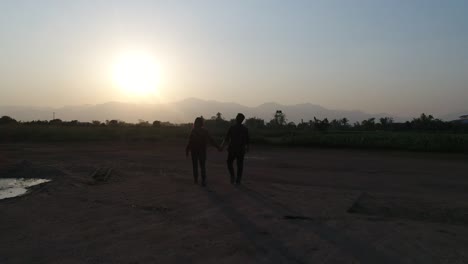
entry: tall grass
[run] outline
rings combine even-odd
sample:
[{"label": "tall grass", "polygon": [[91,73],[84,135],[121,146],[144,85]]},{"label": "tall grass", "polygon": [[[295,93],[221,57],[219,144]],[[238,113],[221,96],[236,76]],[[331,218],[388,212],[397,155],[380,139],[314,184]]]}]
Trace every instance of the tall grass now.
[{"label": "tall grass", "polygon": [[[321,133],[316,131],[279,129],[257,129],[250,131],[252,143],[284,146],[348,148],[405,150],[415,151],[468,153],[468,134],[415,132],[347,132],[343,131],[339,132]],[[4,143],[13,142],[78,142],[111,141],[163,141],[173,139],[187,139],[191,129],[186,126],[170,126],[166,127],[138,126],[95,126],[83,127],[77,126],[5,125],[0,127],[0,142]],[[214,128],[209,131],[217,141],[221,141],[225,133],[225,129]]]},{"label": "tall grass", "polygon": [[439,152],[463,152],[468,153],[468,134],[462,134],[426,133],[402,132],[362,132],[360,133],[338,133],[324,134],[316,133],[286,136],[278,140],[278,138],[271,138],[266,140],[274,144],[293,146],[328,147],[375,149],[384,149],[405,150],[416,151]]},{"label": "tall grass", "polygon": [[13,126],[0,126],[0,142],[56,142],[79,141],[156,141],[164,139],[186,137],[188,134],[187,130],[176,127],[166,127],[162,128],[150,127],[137,127],[133,126],[115,127],[106,126],[90,127],[46,126]]}]

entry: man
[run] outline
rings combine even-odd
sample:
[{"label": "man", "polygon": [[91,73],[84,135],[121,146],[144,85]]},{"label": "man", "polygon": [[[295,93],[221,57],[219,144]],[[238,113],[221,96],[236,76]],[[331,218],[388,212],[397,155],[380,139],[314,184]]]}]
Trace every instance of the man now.
[{"label": "man", "polygon": [[[243,170],[243,165],[245,153],[249,151],[249,134],[248,130],[242,123],[246,117],[240,112],[236,117],[236,124],[230,127],[226,136],[222,144],[223,148],[227,142],[229,142],[227,164],[231,179],[231,183],[239,185],[241,182]],[[237,166],[237,178],[235,178],[235,174],[233,164],[234,160],[236,160]]]}]

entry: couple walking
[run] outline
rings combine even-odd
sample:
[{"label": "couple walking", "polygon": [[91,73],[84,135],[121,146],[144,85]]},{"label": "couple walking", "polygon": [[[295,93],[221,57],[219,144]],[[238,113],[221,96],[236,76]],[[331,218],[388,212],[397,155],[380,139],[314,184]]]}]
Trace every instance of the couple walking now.
[{"label": "couple walking", "polygon": [[[236,117],[236,124],[230,127],[221,145],[218,145],[209,134],[207,130],[203,126],[203,118],[199,117],[195,119],[194,125],[190,135],[189,141],[186,148],[186,156],[188,157],[190,151],[192,160],[194,181],[197,185],[198,181],[198,167],[199,165],[202,179],[202,186],[206,186],[206,161],[207,155],[206,151],[208,143],[214,146],[221,152],[227,143],[228,145],[228,150],[227,165],[232,185],[233,184],[240,184],[242,178],[244,157],[249,148],[249,135],[248,130],[242,123],[246,117],[240,113]],[[236,159],[237,167],[237,178],[235,178],[235,173],[233,163]]]}]

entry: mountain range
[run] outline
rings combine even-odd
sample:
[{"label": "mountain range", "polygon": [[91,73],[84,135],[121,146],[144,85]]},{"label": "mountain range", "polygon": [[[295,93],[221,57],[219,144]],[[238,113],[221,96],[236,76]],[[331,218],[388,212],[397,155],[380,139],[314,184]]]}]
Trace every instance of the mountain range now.
[{"label": "mountain range", "polygon": [[[408,118],[395,116],[384,113],[370,114],[357,110],[335,110],[309,103],[290,105],[284,105],[272,102],[259,105],[255,107],[250,107],[235,103],[223,102],[207,100],[203,100],[195,98],[190,98],[177,102],[162,104],[138,104],[115,102],[111,102],[94,105],[66,106],[58,108],[17,106],[0,106],[0,116],[6,115],[21,121],[42,120],[49,120],[53,118],[53,112],[56,118],[69,121],[71,120],[88,121],[97,120],[102,121],[115,119],[135,123],[139,120],[152,121],[157,120],[175,123],[193,122],[194,118],[198,116],[202,116],[206,118],[210,118],[220,111],[225,119],[229,119],[234,118],[237,113],[242,112],[248,117],[257,117],[268,121],[273,118],[276,110],[280,110],[285,114],[288,121],[298,122],[312,120],[314,116],[320,119],[327,118],[330,120],[346,117],[352,122],[361,121],[373,117],[377,118],[387,116],[391,116],[397,121],[405,121],[410,119]],[[458,117],[454,113],[453,116],[446,115],[450,121]]]}]

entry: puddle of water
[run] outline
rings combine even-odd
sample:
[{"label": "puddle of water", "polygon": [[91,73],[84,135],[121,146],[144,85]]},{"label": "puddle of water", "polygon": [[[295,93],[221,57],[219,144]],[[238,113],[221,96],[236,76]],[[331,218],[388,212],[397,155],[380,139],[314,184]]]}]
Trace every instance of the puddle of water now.
[{"label": "puddle of water", "polygon": [[50,182],[50,180],[44,179],[37,179],[31,178],[33,179],[13,178],[1,178],[0,181],[0,200],[3,199],[10,198],[26,194],[28,190],[26,189],[29,187],[45,183]]}]

